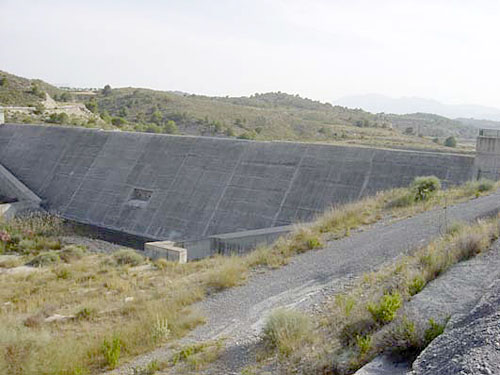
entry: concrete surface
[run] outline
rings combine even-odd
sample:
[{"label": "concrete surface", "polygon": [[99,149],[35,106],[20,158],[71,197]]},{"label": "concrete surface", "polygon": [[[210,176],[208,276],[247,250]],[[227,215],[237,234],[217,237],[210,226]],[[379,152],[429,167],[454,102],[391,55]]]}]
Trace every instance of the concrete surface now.
[{"label": "concrete surface", "polygon": [[482,129],[476,143],[476,157],[474,165],[474,170],[473,174],[475,178],[486,178],[494,180],[500,180],[500,133],[498,130],[486,129]]},{"label": "concrete surface", "polygon": [[40,207],[39,204],[29,201],[19,201],[17,202],[0,204],[0,218],[7,220],[7,221],[13,219],[17,215],[25,213],[39,210]]},{"label": "concrete surface", "polygon": [[15,198],[20,201],[29,201],[35,204],[40,204],[42,200],[25,185],[20,181],[8,170],[0,163],[0,195],[11,198]]},{"label": "concrete surface", "polygon": [[281,236],[285,235],[293,229],[293,224],[288,226],[272,227],[268,228],[236,232],[210,236],[200,240],[193,240],[183,241],[176,243],[181,247],[187,248],[188,253],[188,260],[200,259],[217,254],[226,255],[246,253],[261,245],[271,244]]},{"label": "concrete surface", "polygon": [[145,255],[153,260],[156,260],[161,258],[180,263],[187,263],[187,250],[183,248],[175,246],[174,242],[170,241],[157,241],[155,242],[149,242],[145,243],[144,247],[144,251]]},{"label": "concrete surface", "polygon": [[[282,142],[262,142],[228,139],[118,132],[71,127],[4,124],[0,128],[0,162],[43,200],[47,208],[75,221],[157,240],[198,240],[217,234],[287,225],[299,221],[309,220],[329,206],[354,199],[387,188],[408,185],[415,176],[435,175],[443,180],[445,184],[456,184],[468,180],[472,176],[473,157],[463,155]],[[138,189],[146,193],[137,194]]]}]

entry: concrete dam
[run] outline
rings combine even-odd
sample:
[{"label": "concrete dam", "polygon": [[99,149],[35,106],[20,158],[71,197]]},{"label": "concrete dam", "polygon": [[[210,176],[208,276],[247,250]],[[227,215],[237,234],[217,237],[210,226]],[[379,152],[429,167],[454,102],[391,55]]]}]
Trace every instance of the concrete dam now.
[{"label": "concrete dam", "polygon": [[167,240],[186,244],[190,259],[207,255],[208,240],[220,235],[227,239],[231,233],[254,230],[264,236],[281,232],[278,228],[297,222],[310,220],[330,206],[362,197],[384,189],[409,185],[415,176],[436,175],[446,184],[459,184],[474,177],[474,157],[466,155],[285,142],[263,142],[229,139],[119,132],[70,127],[0,124],[0,164],[42,200],[43,207],[70,220],[151,240]]}]

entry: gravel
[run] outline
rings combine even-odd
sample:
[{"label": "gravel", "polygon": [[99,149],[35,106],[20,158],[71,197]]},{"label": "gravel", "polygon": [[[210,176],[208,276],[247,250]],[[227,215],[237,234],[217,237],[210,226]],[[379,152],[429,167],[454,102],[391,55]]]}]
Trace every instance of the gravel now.
[{"label": "gravel", "polygon": [[[499,192],[443,209],[437,209],[420,214],[410,218],[390,223],[380,223],[343,239],[330,242],[324,249],[308,252],[295,257],[287,266],[271,271],[253,275],[246,284],[214,295],[197,304],[207,318],[206,324],[195,329],[181,343],[187,343],[226,338],[226,348],[221,360],[216,362],[207,373],[220,374],[238,373],[245,366],[252,362],[251,348],[258,340],[265,319],[272,310],[278,307],[292,307],[303,310],[312,311],[328,296],[339,291],[355,277],[379,267],[386,262],[423,246],[445,231],[446,225],[456,221],[472,221],[478,218],[498,213],[500,206]],[[143,366],[155,359],[169,358],[170,350],[167,346],[139,357],[129,364],[111,373],[116,374],[130,374],[134,366]]]}]

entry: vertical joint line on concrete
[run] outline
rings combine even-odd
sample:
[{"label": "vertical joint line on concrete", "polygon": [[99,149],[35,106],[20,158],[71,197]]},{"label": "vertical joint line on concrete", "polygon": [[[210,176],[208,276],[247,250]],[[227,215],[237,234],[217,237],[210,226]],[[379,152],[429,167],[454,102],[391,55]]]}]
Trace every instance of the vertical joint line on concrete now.
[{"label": "vertical joint line on concrete", "polygon": [[369,168],[366,175],[359,193],[357,198],[359,201],[363,195],[364,191],[365,191],[371,177],[372,172],[373,168],[373,160],[376,152],[375,149],[372,153],[369,164]]},{"label": "vertical joint line on concrete", "polygon": [[222,192],[210,217],[205,227],[201,238],[206,237],[206,234],[215,216],[219,206],[227,190],[230,185],[233,178],[236,173],[236,171],[240,164],[249,146],[248,147],[248,143],[242,152],[239,156],[237,161],[231,172],[231,174],[228,180],[228,181],[224,187]]},{"label": "vertical joint line on concrete", "polygon": [[88,175],[95,164],[99,158],[99,155],[104,151],[108,141],[109,143],[111,138],[108,134],[106,140],[103,144],[99,151],[95,156],[94,159],[91,164],[82,177],[81,181],[77,188],[75,190],[71,197],[68,201],[68,203],[61,211],[63,214],[71,204],[77,194],[81,189],[81,188],[86,181]]},{"label": "vertical joint line on concrete", "polygon": [[[177,179],[178,179],[180,172],[184,166],[186,160],[191,154],[191,152],[193,148],[197,143],[198,139],[195,139],[191,144],[188,149],[188,150],[179,167],[176,172],[176,173],[168,190],[166,191],[166,195],[164,199],[168,199],[168,195],[172,190],[172,186],[174,186]],[[157,210],[154,215],[151,221],[145,231],[145,234],[149,233],[149,231],[151,227],[160,213],[161,212],[160,208],[163,203],[163,200],[159,205]],[[158,230],[152,235],[156,237],[156,232],[158,232]]]},{"label": "vertical joint line on concrete", "polygon": [[303,152],[298,164],[297,165],[291,180],[283,197],[279,207],[275,215],[274,216],[271,226],[274,227],[277,220],[287,199],[287,198],[291,191],[295,181],[298,175],[298,173],[302,165],[304,159],[308,152],[309,147],[307,146],[306,145],[304,152]]}]

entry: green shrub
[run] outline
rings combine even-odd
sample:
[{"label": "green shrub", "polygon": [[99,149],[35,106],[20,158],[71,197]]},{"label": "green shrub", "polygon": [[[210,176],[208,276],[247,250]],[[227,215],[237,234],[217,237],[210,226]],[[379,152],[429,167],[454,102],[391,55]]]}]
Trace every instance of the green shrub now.
[{"label": "green shrub", "polygon": [[415,276],[411,281],[408,286],[408,292],[410,296],[413,296],[417,294],[425,287],[426,283],[425,279],[424,278],[420,276]]},{"label": "green shrub", "polygon": [[429,319],[429,327],[425,332],[424,337],[427,344],[434,340],[437,337],[443,333],[446,325],[446,322],[445,322],[441,324],[436,322],[433,318]]},{"label": "green shrub", "polygon": [[495,185],[494,181],[487,179],[480,179],[478,182],[477,190],[480,192],[484,192],[489,191],[493,189]]},{"label": "green shrub", "polygon": [[321,248],[323,244],[320,239],[320,238],[315,232],[308,228],[302,228],[293,235],[292,240],[291,247],[293,251],[299,253],[314,249]]},{"label": "green shrub", "polygon": [[375,322],[382,324],[386,324],[392,321],[395,317],[397,311],[402,305],[402,298],[400,294],[396,291],[390,294],[384,294],[377,305],[373,303],[368,304],[367,308]]},{"label": "green shrub", "polygon": [[346,346],[350,346],[357,343],[357,338],[369,335],[376,330],[377,326],[373,319],[357,319],[351,323],[345,324],[340,333],[339,336],[340,341]]},{"label": "green shrub", "polygon": [[116,252],[112,255],[117,264],[122,265],[129,265],[136,266],[144,262],[144,257],[135,251],[130,249],[123,249]]},{"label": "green shrub", "polygon": [[308,317],[302,313],[296,311],[284,309],[277,309],[271,313],[263,329],[263,339],[265,344],[270,348],[277,350],[281,355],[288,356],[303,343],[311,340],[311,323]]},{"label": "green shrub", "polygon": [[104,340],[101,348],[103,353],[106,364],[109,368],[114,369],[117,365],[120,357],[121,349],[122,344],[119,338],[115,337],[110,341]]},{"label": "green shrub", "polygon": [[78,311],[75,316],[76,316],[76,319],[81,320],[90,320],[94,319],[97,315],[97,310],[93,308],[84,307]]},{"label": "green shrub", "polygon": [[34,266],[44,266],[57,263],[60,262],[60,258],[58,253],[54,251],[48,251],[50,252],[45,252],[38,255],[28,262],[27,265]]},{"label": "green shrub", "polygon": [[372,346],[372,337],[371,335],[368,335],[364,336],[357,336],[356,341],[356,343],[360,356],[364,356],[371,350]]},{"label": "green shrub", "polygon": [[412,189],[414,193],[414,197],[416,201],[424,201],[428,199],[439,190],[441,189],[441,185],[440,181],[437,177],[433,176],[424,176],[422,177],[416,177],[413,182]]},{"label": "green shrub", "polygon": [[444,146],[448,147],[452,147],[453,148],[457,146],[457,142],[455,137],[451,136],[445,139]]}]

